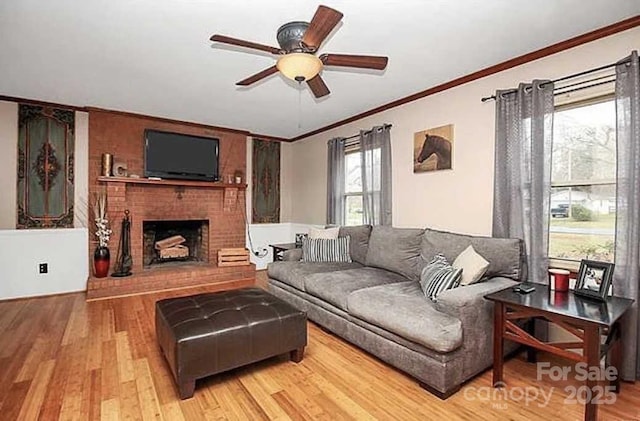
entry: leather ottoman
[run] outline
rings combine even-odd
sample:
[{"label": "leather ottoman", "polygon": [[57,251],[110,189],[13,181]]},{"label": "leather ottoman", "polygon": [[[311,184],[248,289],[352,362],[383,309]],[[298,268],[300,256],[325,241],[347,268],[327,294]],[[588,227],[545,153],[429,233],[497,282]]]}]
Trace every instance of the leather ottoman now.
[{"label": "leather ottoman", "polygon": [[156,303],[156,329],[157,339],[177,383],[181,400],[194,396],[195,380],[288,352],[292,361],[301,362],[307,341],[306,314],[263,290],[255,288],[249,288],[215,293],[211,293],[161,300]]}]

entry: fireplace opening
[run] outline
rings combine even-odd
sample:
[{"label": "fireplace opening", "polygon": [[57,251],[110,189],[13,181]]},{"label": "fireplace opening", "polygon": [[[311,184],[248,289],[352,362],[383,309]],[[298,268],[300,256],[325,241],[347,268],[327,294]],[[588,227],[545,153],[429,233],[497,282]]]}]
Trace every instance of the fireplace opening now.
[{"label": "fireplace opening", "polygon": [[205,220],[165,220],[161,221],[143,221],[143,264],[145,268],[171,263],[182,262],[208,262],[208,238],[209,222]]}]

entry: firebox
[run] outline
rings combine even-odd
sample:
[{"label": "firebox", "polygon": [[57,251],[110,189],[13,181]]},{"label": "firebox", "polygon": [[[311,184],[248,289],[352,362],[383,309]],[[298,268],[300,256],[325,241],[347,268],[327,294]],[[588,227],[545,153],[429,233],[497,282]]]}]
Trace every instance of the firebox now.
[{"label": "firebox", "polygon": [[143,221],[143,264],[145,268],[172,262],[208,262],[208,246],[209,220],[162,220],[160,221]]}]

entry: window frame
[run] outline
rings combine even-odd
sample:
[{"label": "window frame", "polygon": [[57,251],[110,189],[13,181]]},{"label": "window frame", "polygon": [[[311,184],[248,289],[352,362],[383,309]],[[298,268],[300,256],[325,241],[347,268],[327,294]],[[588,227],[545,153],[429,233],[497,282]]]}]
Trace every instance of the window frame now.
[{"label": "window frame", "polygon": [[[612,90],[607,92],[566,102],[563,101],[554,106],[554,113],[588,106],[603,103],[610,101],[615,101],[615,94]],[[580,260],[566,258],[554,257],[550,256],[551,238],[551,222],[552,218],[551,213],[551,202],[549,202],[549,220],[547,228],[547,256],[550,267],[561,268],[577,271],[580,265]],[[611,179],[583,180],[556,181],[550,180],[550,189],[561,188],[604,186],[617,186],[617,178]],[[553,167],[553,153],[551,159],[551,164]],[[616,219],[617,217],[617,208],[616,210]],[[616,166],[617,164],[617,156],[616,158]]]},{"label": "window frame", "polygon": [[[350,155],[357,154],[361,156],[362,153],[359,139],[345,144],[345,157],[344,178],[345,187],[344,192],[342,195],[342,202],[344,217],[343,225],[347,226],[347,199],[349,197],[362,197],[363,212],[359,222],[357,225],[348,225],[351,226],[363,225],[365,223],[364,218],[364,192],[361,185],[361,191],[349,192],[346,191],[347,165],[347,157]],[[381,192],[382,183],[380,183],[379,189],[371,191],[373,194]],[[382,148],[379,146],[373,149],[373,152],[378,151],[382,154]]]},{"label": "window frame", "polygon": [[[344,192],[342,196],[342,203],[344,214],[344,225],[347,226],[347,203],[348,197],[363,197],[363,193],[362,189],[358,192],[347,192],[346,188],[347,168],[347,156],[356,154],[361,155],[360,141],[357,141],[350,144],[345,145],[345,167],[344,171],[345,175],[345,188]],[[361,219],[359,225],[364,224],[364,211],[361,215]]]}]

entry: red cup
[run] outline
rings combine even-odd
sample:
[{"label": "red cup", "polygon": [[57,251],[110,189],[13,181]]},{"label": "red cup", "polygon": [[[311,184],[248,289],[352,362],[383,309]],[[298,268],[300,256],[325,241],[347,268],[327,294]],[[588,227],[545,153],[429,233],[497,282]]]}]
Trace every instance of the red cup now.
[{"label": "red cup", "polygon": [[549,278],[550,284],[556,292],[567,292],[569,289],[569,277],[570,273],[568,270],[560,269],[549,269]]}]

